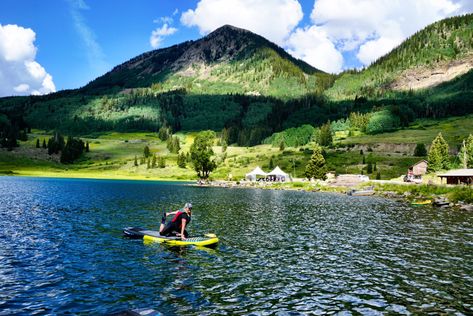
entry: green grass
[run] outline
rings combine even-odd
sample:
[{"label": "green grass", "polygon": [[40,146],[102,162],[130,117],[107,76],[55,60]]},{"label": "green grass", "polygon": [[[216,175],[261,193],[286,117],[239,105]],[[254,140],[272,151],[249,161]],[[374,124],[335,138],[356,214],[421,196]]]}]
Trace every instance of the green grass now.
[{"label": "green grass", "polygon": [[340,142],[342,144],[370,144],[379,143],[402,144],[414,144],[419,143],[430,144],[440,131],[450,146],[455,146],[461,143],[469,134],[473,133],[473,115],[469,115],[462,117],[453,117],[442,119],[421,119],[417,120],[407,128],[393,132],[383,133],[375,135],[364,135],[352,137],[348,137]]}]

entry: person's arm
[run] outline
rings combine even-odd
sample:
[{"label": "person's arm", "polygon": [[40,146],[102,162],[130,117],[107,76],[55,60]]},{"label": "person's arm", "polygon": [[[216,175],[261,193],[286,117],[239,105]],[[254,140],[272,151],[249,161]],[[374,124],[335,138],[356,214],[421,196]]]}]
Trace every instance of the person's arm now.
[{"label": "person's arm", "polygon": [[186,219],[182,219],[181,232],[181,239],[183,240],[187,239],[185,237],[184,230],[185,232],[186,222],[187,222]]},{"label": "person's arm", "polygon": [[179,213],[178,209],[177,211],[166,213],[165,212],[166,216],[166,217],[170,215],[175,215],[178,211]]}]

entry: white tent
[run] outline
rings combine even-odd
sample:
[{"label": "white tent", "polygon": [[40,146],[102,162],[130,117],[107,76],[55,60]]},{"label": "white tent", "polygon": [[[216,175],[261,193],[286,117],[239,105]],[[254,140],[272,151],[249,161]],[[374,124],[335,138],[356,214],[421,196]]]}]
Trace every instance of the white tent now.
[{"label": "white tent", "polygon": [[245,177],[247,180],[252,181],[256,181],[259,175],[261,177],[266,177],[267,173],[265,173],[258,165],[254,170],[249,173],[246,174]]},{"label": "white tent", "polygon": [[272,181],[280,181],[284,182],[289,179],[290,179],[290,176],[279,168],[279,166],[278,166],[266,175]]}]

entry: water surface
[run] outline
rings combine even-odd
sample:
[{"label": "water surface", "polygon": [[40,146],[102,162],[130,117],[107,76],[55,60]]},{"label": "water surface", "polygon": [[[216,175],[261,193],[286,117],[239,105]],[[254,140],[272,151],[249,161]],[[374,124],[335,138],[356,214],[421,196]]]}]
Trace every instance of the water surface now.
[{"label": "water surface", "polygon": [[[106,314],[132,308],[153,308],[167,315],[213,315],[236,314],[270,315],[327,314],[358,315],[440,313],[473,314],[473,215],[468,212],[439,210],[425,207],[413,208],[408,205],[376,197],[351,197],[333,194],[242,189],[198,188],[174,183],[154,182],[53,179],[2,177],[0,181],[0,314]],[[181,207],[188,200],[194,205],[190,234],[213,232],[220,237],[221,242],[217,249],[171,248],[159,245],[147,246],[140,241],[123,239],[120,231],[126,226],[158,227],[161,210]]]}]

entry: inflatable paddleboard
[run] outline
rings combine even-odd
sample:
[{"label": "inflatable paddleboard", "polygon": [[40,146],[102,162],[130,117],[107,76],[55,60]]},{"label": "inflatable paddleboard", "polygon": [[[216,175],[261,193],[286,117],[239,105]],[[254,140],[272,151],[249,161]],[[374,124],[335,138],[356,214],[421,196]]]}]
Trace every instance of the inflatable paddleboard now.
[{"label": "inflatable paddleboard", "polygon": [[168,237],[160,235],[158,231],[148,230],[142,228],[136,227],[128,227],[123,230],[124,236],[134,239],[143,239],[145,243],[149,242],[153,242],[162,243],[173,246],[185,246],[189,245],[200,246],[205,246],[209,247],[214,246],[218,243],[219,240],[215,234],[206,234],[203,236],[194,237],[190,237],[184,240],[179,237],[172,236]]}]

